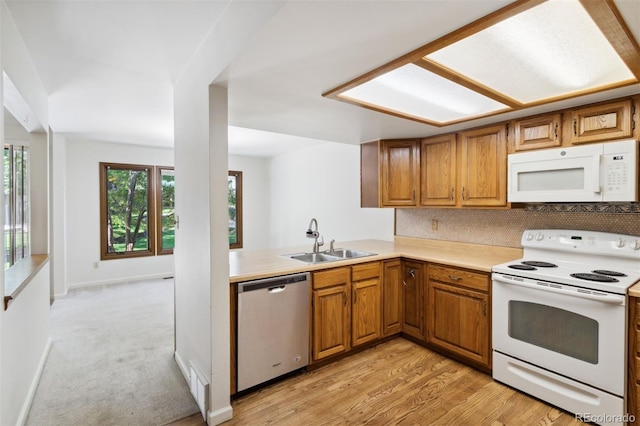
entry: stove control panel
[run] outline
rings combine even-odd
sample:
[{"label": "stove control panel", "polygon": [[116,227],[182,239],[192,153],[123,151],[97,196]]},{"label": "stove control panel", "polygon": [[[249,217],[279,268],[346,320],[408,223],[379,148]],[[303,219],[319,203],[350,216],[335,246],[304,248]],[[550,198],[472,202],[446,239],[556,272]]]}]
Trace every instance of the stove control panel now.
[{"label": "stove control panel", "polygon": [[523,247],[544,250],[553,250],[592,254],[604,255],[618,257],[635,258],[640,261],[640,236],[635,236],[591,231],[552,229],[546,229],[542,230],[528,230],[523,233],[521,243]]}]

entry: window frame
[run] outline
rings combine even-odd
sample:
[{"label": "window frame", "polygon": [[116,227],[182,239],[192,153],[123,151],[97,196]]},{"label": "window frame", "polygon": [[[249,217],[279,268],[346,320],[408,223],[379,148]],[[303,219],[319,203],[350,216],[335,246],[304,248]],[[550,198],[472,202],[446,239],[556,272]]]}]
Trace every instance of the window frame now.
[{"label": "window frame", "polygon": [[[154,197],[156,191],[155,166],[135,164],[113,163],[99,162],[100,172],[100,260],[106,260],[155,256],[156,254],[156,203]],[[107,217],[107,173],[108,169],[148,171],[147,204],[147,250],[124,252],[108,252]]]},{"label": "window frame", "polygon": [[[11,158],[8,170],[4,171],[5,175],[9,173],[9,181],[10,189],[5,201],[8,202],[8,214],[5,220],[9,220],[10,242],[10,247],[6,247],[6,234],[2,233],[5,239],[5,273],[22,260],[27,259],[31,257],[31,236],[30,232],[31,216],[31,165],[31,147],[29,142],[11,139],[5,139],[3,146],[4,150],[8,150]],[[21,162],[22,166],[19,171],[20,179],[18,179],[16,168],[16,160],[15,151],[16,147],[20,149],[22,153]],[[21,230],[21,244],[18,244],[17,237],[17,231],[18,223],[16,215],[20,215]],[[22,208],[18,209],[18,199],[22,198],[21,207]],[[22,187],[22,194],[17,194],[19,185]],[[8,253],[9,257],[9,264],[7,268],[6,257]],[[25,238],[25,226],[28,232]],[[19,256],[17,252],[21,252]],[[19,251],[18,246],[21,247]]]},{"label": "window frame", "polygon": [[243,220],[242,222],[243,214],[242,191],[242,177],[243,173],[240,171],[228,170],[228,177],[234,176],[236,180],[236,205],[235,203],[236,211],[236,243],[229,243],[229,249],[238,249],[243,248]]},{"label": "window frame", "polygon": [[[156,190],[154,194],[156,202],[156,210],[157,214],[156,221],[157,226],[155,226],[156,236],[156,255],[164,255],[173,254],[175,245],[171,248],[165,248],[163,245],[163,233],[162,212],[163,208],[162,201],[162,188],[163,190],[162,181],[163,171],[168,170],[175,171],[174,167],[164,166],[156,166],[155,169]],[[174,206],[174,218],[173,222],[174,226],[174,239],[175,237],[175,227],[176,223],[175,218],[175,204]],[[175,181],[175,173],[174,175],[174,183]]]}]

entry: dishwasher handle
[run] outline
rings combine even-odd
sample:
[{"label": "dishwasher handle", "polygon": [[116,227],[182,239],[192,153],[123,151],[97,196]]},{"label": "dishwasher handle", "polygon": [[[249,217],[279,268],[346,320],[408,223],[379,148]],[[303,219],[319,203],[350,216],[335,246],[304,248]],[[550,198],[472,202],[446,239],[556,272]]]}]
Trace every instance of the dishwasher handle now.
[{"label": "dishwasher handle", "polygon": [[275,292],[271,290],[282,288],[278,291],[283,291],[287,285],[310,281],[310,273],[300,273],[291,275],[262,279],[238,283],[237,288],[237,293],[240,294],[245,292],[266,289],[270,292]]}]

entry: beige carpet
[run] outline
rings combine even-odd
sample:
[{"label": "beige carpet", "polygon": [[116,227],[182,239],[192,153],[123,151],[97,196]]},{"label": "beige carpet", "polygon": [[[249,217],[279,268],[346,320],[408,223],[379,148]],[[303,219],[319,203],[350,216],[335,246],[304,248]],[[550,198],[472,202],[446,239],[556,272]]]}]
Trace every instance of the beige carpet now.
[{"label": "beige carpet", "polygon": [[86,288],[70,291],[67,298],[56,301],[51,308],[51,334],[53,343],[26,424],[35,426],[62,425],[66,426],[113,425],[162,425],[198,412],[198,408],[192,398],[187,385],[173,357],[174,338],[173,279],[147,281]]}]

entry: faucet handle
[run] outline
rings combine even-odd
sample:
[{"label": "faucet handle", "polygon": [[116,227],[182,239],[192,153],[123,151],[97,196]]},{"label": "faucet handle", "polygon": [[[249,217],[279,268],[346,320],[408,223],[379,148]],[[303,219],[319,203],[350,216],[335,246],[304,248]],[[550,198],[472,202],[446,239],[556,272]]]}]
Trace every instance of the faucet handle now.
[{"label": "faucet handle", "polygon": [[319,235],[318,238],[321,240],[319,241],[318,242],[318,246],[322,246],[324,245],[324,241],[323,237]]},{"label": "faucet handle", "polygon": [[330,246],[329,251],[334,251],[334,247],[335,239],[332,239],[330,242]]}]

